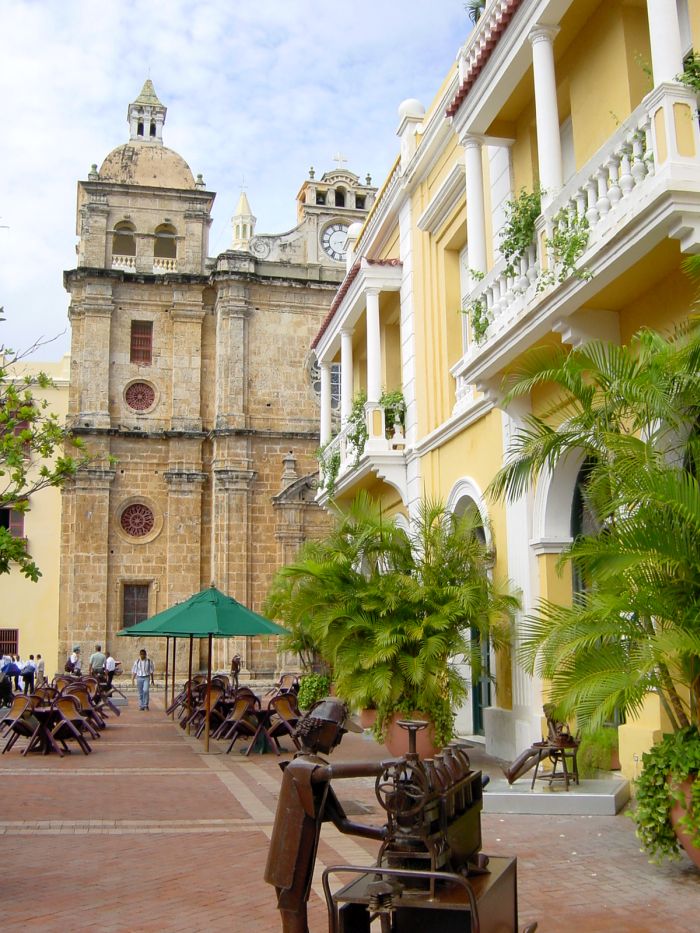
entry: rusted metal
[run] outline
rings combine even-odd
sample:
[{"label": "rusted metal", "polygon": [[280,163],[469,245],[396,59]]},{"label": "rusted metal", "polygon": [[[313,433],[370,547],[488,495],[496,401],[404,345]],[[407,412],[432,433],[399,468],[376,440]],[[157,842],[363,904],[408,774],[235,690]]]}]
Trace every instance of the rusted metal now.
[{"label": "rusted metal", "polygon": [[[415,751],[417,733],[426,724],[405,720],[400,724],[409,732],[409,754],[382,762],[353,762],[330,765],[319,753],[330,753],[340,742],[348,725],[347,711],[341,701],[327,697],[300,720],[295,733],[303,747],[291,762],[281,764],[284,772],[264,879],[276,888],[283,933],[308,933],[307,906],[321,824],[331,820],[342,831],[382,841],[375,866],[342,866],[323,873],[331,931],[338,933],[362,933],[379,928],[384,933],[422,932],[462,930],[469,933],[517,933],[516,877],[515,858],[494,858],[492,869],[481,849],[482,772],[472,770],[465,748],[450,745],[432,760],[421,760]],[[374,775],[376,797],[387,814],[385,826],[368,826],[349,822],[331,784],[335,779]],[[328,873],[347,870],[361,877],[331,896]]]}]

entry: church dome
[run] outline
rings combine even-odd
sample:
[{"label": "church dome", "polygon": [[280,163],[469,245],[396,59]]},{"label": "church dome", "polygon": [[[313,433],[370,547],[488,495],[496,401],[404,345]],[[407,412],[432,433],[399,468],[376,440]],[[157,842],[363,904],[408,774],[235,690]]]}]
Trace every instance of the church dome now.
[{"label": "church dome", "polygon": [[178,153],[160,144],[137,141],[127,143],[116,148],[106,157],[99,171],[100,180],[151,187],[194,189],[195,183],[193,175],[187,163]]}]

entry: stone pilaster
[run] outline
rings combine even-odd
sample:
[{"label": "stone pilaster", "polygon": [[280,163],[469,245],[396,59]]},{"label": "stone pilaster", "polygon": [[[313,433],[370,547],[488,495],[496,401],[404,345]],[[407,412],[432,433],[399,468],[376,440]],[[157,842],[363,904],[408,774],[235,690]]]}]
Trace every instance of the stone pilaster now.
[{"label": "stone pilaster", "polygon": [[63,493],[61,577],[59,611],[59,666],[74,645],[80,645],[83,654],[89,656],[95,641],[113,647],[113,633],[108,630],[108,582],[110,514],[110,489],[115,476],[115,469],[95,465],[85,470],[81,470],[65,488]]},{"label": "stone pilaster", "polygon": [[202,308],[201,291],[196,294],[181,293],[176,289],[172,313],[172,404],[171,425],[172,431],[200,431],[202,427],[201,408],[202,327],[204,315]]},{"label": "stone pilaster", "polygon": [[208,235],[212,219],[206,210],[193,209],[185,212],[185,240],[184,253],[178,261],[178,271],[193,274],[203,274],[205,261],[208,254]]},{"label": "stone pilaster", "polygon": [[[167,486],[168,501],[167,506],[167,560],[165,605],[169,607],[190,597],[202,588],[200,559],[202,528],[202,490],[207,474],[196,470],[187,471],[181,468],[167,470],[164,475]],[[186,674],[188,665],[188,650],[182,640],[176,658],[176,668],[179,674]],[[195,658],[198,651],[195,646]]]},{"label": "stone pilaster", "polygon": [[221,285],[216,305],[216,427],[220,429],[233,428],[242,428],[246,426],[248,367],[248,336],[249,296],[247,286],[236,282]]},{"label": "stone pilaster", "polygon": [[[250,605],[251,589],[251,490],[256,474],[250,469],[214,467],[214,505],[212,555],[213,582],[221,590],[245,605]],[[213,647],[217,667],[228,668],[232,654],[240,654],[242,661],[242,674],[248,674],[250,654],[248,640],[243,638],[234,640],[223,639]]]},{"label": "stone pilaster", "polygon": [[81,325],[74,334],[72,354],[76,366],[71,375],[77,388],[74,398],[77,408],[76,414],[79,425],[94,428],[110,428],[109,399],[109,360],[111,340],[112,315],[114,306],[111,281],[94,278],[85,282],[79,302],[72,305],[71,319],[81,318]]},{"label": "stone pilaster", "polygon": [[103,195],[92,194],[89,201],[81,206],[79,214],[80,222],[79,265],[91,268],[105,268],[107,253],[107,224],[109,213],[109,207],[106,199]]}]

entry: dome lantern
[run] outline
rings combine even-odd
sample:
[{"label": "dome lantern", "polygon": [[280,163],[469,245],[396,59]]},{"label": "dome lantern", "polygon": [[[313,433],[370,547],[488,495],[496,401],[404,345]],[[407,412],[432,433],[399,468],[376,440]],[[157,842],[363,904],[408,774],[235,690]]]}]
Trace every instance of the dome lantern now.
[{"label": "dome lantern", "polygon": [[148,142],[162,145],[162,131],[166,116],[167,109],[158,98],[151,80],[147,78],[138,97],[128,106],[128,119],[130,131],[130,141]]}]

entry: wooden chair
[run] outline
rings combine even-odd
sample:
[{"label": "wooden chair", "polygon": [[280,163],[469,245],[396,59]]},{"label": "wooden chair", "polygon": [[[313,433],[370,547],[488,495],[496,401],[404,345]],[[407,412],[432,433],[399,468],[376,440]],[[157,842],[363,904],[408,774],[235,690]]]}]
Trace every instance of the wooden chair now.
[{"label": "wooden chair", "polygon": [[[216,731],[226,718],[226,713],[219,704],[225,697],[225,692],[222,687],[212,686],[211,690],[210,701],[209,719],[211,731]],[[192,723],[195,728],[195,737],[199,738],[205,728],[206,722],[206,690],[202,699],[202,705],[198,709]]]},{"label": "wooden chair", "polygon": [[252,737],[257,730],[258,724],[254,712],[254,704],[249,697],[242,696],[236,700],[232,709],[227,717],[225,735],[220,736],[231,740],[226,752],[230,753],[237,740],[242,736]]},{"label": "wooden chair", "polygon": [[87,720],[81,715],[80,706],[77,698],[69,694],[58,696],[54,704],[58,717],[58,721],[51,731],[52,738],[59,740],[67,751],[66,739],[75,739],[85,755],[89,754],[92,750],[85,736],[86,732],[93,735],[94,731]]},{"label": "wooden chair", "polygon": [[84,678],[84,682],[91,700],[92,705],[96,709],[100,716],[106,717],[108,714],[105,710],[109,710],[119,717],[121,713],[118,707],[113,703],[109,697],[110,690],[104,689],[100,681],[97,677],[91,675]]},{"label": "wooden chair", "polygon": [[3,749],[2,754],[11,749],[20,737],[25,737],[29,739],[28,747],[32,746],[40,730],[41,725],[38,719],[31,714],[32,704],[28,696],[16,696],[2,724],[5,734],[11,733],[8,740]]},{"label": "wooden chair", "polygon": [[285,693],[272,698],[269,705],[276,713],[267,730],[267,734],[272,738],[280,751],[282,750],[279,741],[280,736],[289,736],[297,749],[302,748],[295,734],[296,727],[302,714],[299,710],[296,700],[296,695],[292,693]]},{"label": "wooden chair", "polygon": [[92,704],[86,685],[79,683],[67,686],[63,692],[62,696],[69,696],[77,701],[78,707],[81,715],[86,721],[88,725],[88,729],[94,738],[100,738],[99,732],[105,728],[106,724],[104,720]]}]

